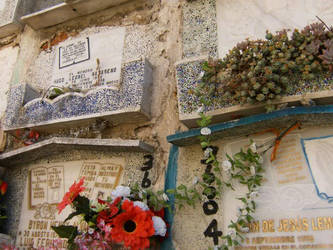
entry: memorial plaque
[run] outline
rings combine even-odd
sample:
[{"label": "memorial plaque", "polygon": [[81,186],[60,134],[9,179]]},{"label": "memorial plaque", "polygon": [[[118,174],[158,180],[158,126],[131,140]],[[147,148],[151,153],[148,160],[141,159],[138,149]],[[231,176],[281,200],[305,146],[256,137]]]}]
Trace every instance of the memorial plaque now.
[{"label": "memorial plaque", "polygon": [[[31,249],[31,247],[50,247],[54,239],[58,238],[57,234],[51,229],[51,226],[62,224],[63,220],[70,214],[71,210],[70,206],[66,207],[61,214],[58,214],[57,208],[57,204],[62,201],[64,195],[72,184],[85,176],[85,184],[86,190],[81,194],[91,199],[101,198],[106,199],[114,188],[122,182],[125,159],[116,157],[109,160],[76,161],[52,164],[33,166],[29,169],[29,174],[22,209],[19,227],[16,242],[16,246],[20,249]],[[70,223],[76,225],[80,223],[74,219]],[[63,247],[67,243],[63,240]]]},{"label": "memorial plaque", "polygon": [[55,59],[52,77],[52,85],[61,86],[67,86],[82,89],[89,89],[100,86],[106,86],[118,89],[120,82],[121,67],[125,33],[125,28],[116,28],[109,31],[89,35],[85,37],[71,38],[59,44],[55,49]]},{"label": "memorial plaque", "polygon": [[[257,199],[257,209],[254,216],[255,221],[249,225],[250,232],[245,235],[245,240],[243,244],[235,249],[320,249],[333,249],[333,204],[329,203],[329,199],[325,199],[317,192],[317,188],[312,175],[302,148],[302,134],[293,134],[284,137],[277,151],[277,157],[275,161],[270,162],[270,152],[265,154],[264,166],[266,171],[264,177],[264,184],[259,190],[259,196]],[[328,158],[323,157],[319,158],[315,156],[318,151],[318,147],[312,146],[320,142],[305,139],[306,144],[311,164],[314,169],[321,169],[323,173],[328,169],[324,170],[325,166],[329,162]],[[235,153],[249,141],[244,139],[244,140],[227,145],[229,153]],[[332,187],[331,181],[328,183],[326,178],[319,174],[316,175],[317,183]],[[229,223],[235,216],[232,210],[227,210],[226,215],[225,224]],[[269,135],[267,138],[255,141],[259,145],[273,138]],[[325,140],[320,143],[327,149],[319,152],[325,153],[333,148],[325,146]],[[238,205],[234,204],[234,212]]]}]

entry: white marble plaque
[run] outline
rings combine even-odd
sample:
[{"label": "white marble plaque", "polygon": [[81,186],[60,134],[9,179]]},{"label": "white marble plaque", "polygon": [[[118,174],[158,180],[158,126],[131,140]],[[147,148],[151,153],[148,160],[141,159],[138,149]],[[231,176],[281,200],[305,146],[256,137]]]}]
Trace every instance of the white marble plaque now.
[{"label": "white marble plaque", "polygon": [[[252,249],[333,249],[333,205],[326,200],[319,196],[304,154],[301,141],[304,136],[302,133],[295,133],[284,137],[277,151],[276,160],[270,163],[270,156],[271,150],[265,154],[264,163],[265,172],[263,185],[259,190],[259,196],[256,200],[257,204],[257,210],[254,216],[255,222],[250,225],[250,232],[245,235],[245,240],[242,246],[234,248],[239,250]],[[240,204],[235,201],[228,205],[228,209],[225,209],[225,216],[224,225],[228,225],[231,220],[235,220],[236,216],[235,212]],[[230,154],[238,152],[240,148],[248,143],[248,139],[244,139],[227,145],[227,152]],[[254,141],[259,145],[275,138],[267,133],[266,139],[264,135],[263,137]],[[225,199],[230,201],[240,194],[239,190],[236,192],[228,192]],[[318,152],[310,143],[307,147],[311,155]],[[317,181],[323,184],[327,184],[326,179],[320,178]]]},{"label": "white marble plaque", "polygon": [[[64,195],[72,184],[85,176],[85,184],[86,190],[81,194],[91,199],[101,198],[106,199],[114,188],[122,182],[123,172],[125,164],[125,159],[115,157],[109,160],[76,161],[53,164],[31,166],[29,170],[29,174],[24,198],[16,242],[16,246],[20,249],[29,249],[33,246],[37,248],[42,247],[50,247],[53,240],[58,238],[50,226],[62,224],[63,220],[71,213],[71,209],[69,205],[59,215],[57,209],[57,203],[61,202]],[[78,222],[74,220],[70,223],[76,225]],[[65,240],[62,246],[66,246]]]},{"label": "white marble plaque", "polygon": [[333,24],[333,5],[331,0],[278,0],[217,0],[217,15],[218,37],[218,47],[219,57],[221,58],[227,54],[229,50],[233,48],[238,43],[248,38],[253,39],[264,39],[266,30],[273,32],[283,29],[292,29],[296,28],[301,29],[305,26],[314,22],[318,22],[317,15],[329,25]]},{"label": "white marble plaque", "polygon": [[59,44],[55,49],[56,54],[53,68],[52,81],[52,85],[59,86],[68,86],[81,89],[89,89],[100,86],[106,86],[118,89],[120,82],[121,67],[125,33],[125,28],[116,28],[109,31],[106,31],[90,35],[85,37],[71,38]]}]

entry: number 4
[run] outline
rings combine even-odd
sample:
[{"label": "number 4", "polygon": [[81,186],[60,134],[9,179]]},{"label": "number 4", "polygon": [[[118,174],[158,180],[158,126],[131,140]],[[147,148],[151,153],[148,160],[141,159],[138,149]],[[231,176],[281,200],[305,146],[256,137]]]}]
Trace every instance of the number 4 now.
[{"label": "number 4", "polygon": [[222,236],[222,231],[218,231],[217,223],[216,219],[213,219],[205,231],[204,234],[205,237],[212,237],[213,239],[214,245],[218,245],[218,237]]}]

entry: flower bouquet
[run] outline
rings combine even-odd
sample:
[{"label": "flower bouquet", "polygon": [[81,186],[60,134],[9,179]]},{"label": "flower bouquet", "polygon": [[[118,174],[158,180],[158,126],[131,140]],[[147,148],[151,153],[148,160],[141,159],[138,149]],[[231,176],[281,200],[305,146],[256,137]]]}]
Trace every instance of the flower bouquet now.
[{"label": "flower bouquet", "polygon": [[[65,220],[66,225],[55,226],[51,228],[62,238],[68,238],[68,249],[114,249],[118,244],[123,245],[127,248],[133,250],[146,249],[152,246],[156,240],[162,241],[166,237],[167,231],[167,225],[164,219],[164,208],[170,208],[168,202],[168,198],[164,192],[160,191],[156,193],[150,190],[144,190],[138,187],[119,186],[111,192],[111,197],[106,200],[97,199],[97,201],[92,201],[79,194],[85,189],[84,185],[84,177],[78,183],[74,183],[64,197],[62,202],[58,204],[58,208],[59,214],[67,205],[71,205],[74,210]],[[86,225],[85,229],[80,231],[77,226],[68,225],[68,221],[77,216],[81,217]]]}]

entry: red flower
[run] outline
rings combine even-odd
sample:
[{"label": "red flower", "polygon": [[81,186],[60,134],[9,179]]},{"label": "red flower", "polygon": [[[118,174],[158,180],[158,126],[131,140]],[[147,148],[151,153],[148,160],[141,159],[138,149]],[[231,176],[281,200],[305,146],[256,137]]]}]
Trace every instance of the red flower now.
[{"label": "red flower", "polygon": [[133,250],[136,250],[148,248],[150,243],[149,241],[149,237],[153,236],[155,232],[152,219],[153,214],[149,211],[144,211],[140,208],[132,204],[134,203],[126,199],[123,203],[121,208],[123,212],[114,218],[112,222],[113,227],[111,233],[112,240],[118,243],[124,242],[125,247],[129,247]]},{"label": "red flower", "polygon": [[163,207],[162,209],[161,209],[158,211],[153,211],[154,215],[162,218],[163,219],[164,219],[165,213],[165,211]]},{"label": "red flower", "polygon": [[4,195],[6,193],[8,185],[5,181],[1,181],[0,190],[2,195]]},{"label": "red flower", "polygon": [[120,203],[121,199],[121,197],[117,197],[112,204],[99,199],[98,202],[101,204],[107,204],[109,207],[109,209],[104,210],[98,213],[97,222],[99,225],[103,220],[105,224],[111,223],[111,222],[113,218],[119,211],[118,204]]},{"label": "red flower", "polygon": [[79,194],[81,192],[86,189],[83,186],[84,180],[84,176],[78,183],[74,182],[74,184],[70,187],[69,192],[68,192],[65,194],[61,203],[59,203],[57,208],[58,210],[59,215],[61,212],[67,205],[72,204],[72,203]]}]

